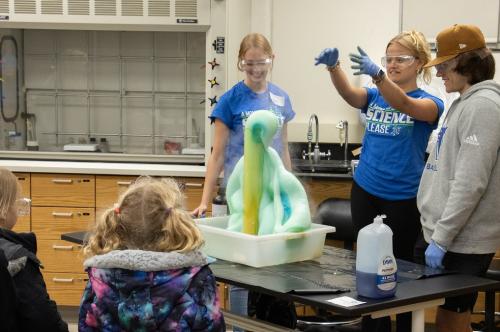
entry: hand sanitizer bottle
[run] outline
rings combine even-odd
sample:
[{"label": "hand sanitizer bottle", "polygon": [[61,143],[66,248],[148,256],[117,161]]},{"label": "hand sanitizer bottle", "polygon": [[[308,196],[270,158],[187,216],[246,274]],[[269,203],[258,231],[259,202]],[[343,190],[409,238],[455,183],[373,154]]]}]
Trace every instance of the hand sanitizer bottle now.
[{"label": "hand sanitizer bottle", "polygon": [[358,295],[370,298],[379,299],[393,296],[396,292],[397,278],[397,266],[392,247],[392,230],[382,222],[386,215],[376,216],[372,224],[366,226],[359,231],[357,241],[356,270],[356,286]]}]

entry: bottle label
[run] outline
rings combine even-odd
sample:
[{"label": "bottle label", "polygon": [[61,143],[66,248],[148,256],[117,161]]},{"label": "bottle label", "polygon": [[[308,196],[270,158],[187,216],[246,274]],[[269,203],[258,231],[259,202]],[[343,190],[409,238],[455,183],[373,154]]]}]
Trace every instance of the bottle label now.
[{"label": "bottle label", "polygon": [[227,215],[227,205],[223,204],[212,204],[212,216],[215,217],[219,216],[223,216]]},{"label": "bottle label", "polygon": [[392,290],[396,287],[397,277],[397,265],[394,256],[385,256],[381,261],[379,265],[377,276],[377,288],[384,291],[388,291]]}]

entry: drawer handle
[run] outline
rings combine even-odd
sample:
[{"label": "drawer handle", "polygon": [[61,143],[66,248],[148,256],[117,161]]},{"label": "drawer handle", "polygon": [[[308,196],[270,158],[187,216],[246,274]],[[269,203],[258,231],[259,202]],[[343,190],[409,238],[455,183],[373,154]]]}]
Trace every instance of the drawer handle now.
[{"label": "drawer handle", "polygon": [[55,250],[69,250],[67,251],[73,250],[73,246],[71,245],[54,245],[51,247]]},{"label": "drawer handle", "polygon": [[52,278],[53,282],[58,283],[73,283],[74,279],[72,278]]},{"label": "drawer handle", "polygon": [[186,184],[185,182],[185,187],[198,188],[202,188],[203,186],[203,184],[201,183],[191,183],[187,182]]},{"label": "drawer handle", "polygon": [[52,182],[55,183],[71,183],[74,181],[71,179],[52,179]]},{"label": "drawer handle", "polygon": [[132,181],[117,181],[117,185],[122,186],[130,186],[132,183]]},{"label": "drawer handle", "polygon": [[71,212],[52,212],[52,216],[57,217],[72,217],[73,215],[73,213]]}]

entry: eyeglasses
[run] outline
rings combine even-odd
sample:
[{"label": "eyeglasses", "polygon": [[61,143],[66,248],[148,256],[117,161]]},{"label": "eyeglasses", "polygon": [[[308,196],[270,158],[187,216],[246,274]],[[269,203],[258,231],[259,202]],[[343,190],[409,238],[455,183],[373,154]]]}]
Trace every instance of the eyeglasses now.
[{"label": "eyeglasses", "polygon": [[390,64],[394,63],[398,65],[410,66],[415,61],[416,57],[411,55],[397,55],[393,56],[387,55],[381,58],[381,60],[382,66],[386,68]]},{"label": "eyeglasses", "polygon": [[272,59],[270,58],[266,58],[268,59],[254,60],[241,60],[240,63],[242,68],[245,69],[251,69],[255,68],[260,69],[264,69],[268,67],[272,64]]},{"label": "eyeglasses", "polygon": [[19,216],[28,216],[30,215],[31,199],[27,198],[21,198],[16,200],[16,204],[17,214]]}]

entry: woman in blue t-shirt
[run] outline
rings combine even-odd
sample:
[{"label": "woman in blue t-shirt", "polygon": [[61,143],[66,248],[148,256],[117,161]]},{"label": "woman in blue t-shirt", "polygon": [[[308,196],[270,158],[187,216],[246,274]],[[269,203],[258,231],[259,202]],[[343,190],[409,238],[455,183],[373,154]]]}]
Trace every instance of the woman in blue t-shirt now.
[{"label": "woman in blue t-shirt", "polygon": [[[350,59],[355,64],[351,68],[355,69],[354,75],[366,74],[371,76],[377,88],[363,88],[352,86],[346,74],[340,66],[338,48],[326,48],[316,59],[316,64],[325,64],[335,88],[346,102],[366,114],[366,127],[359,165],[355,172],[351,195],[351,209],[353,222],[357,230],[372,222],[376,215],[385,214],[387,217],[385,221],[393,231],[393,250],[397,258],[412,261],[415,242],[421,230],[420,216],[416,203],[416,196],[425,161],[425,151],[430,134],[437,124],[444,107],[440,99],[420,89],[417,84],[417,79],[421,74],[425,82],[430,82],[431,72],[423,66],[431,59],[430,48],[423,34],[413,31],[400,33],[387,44],[386,53],[382,60],[385,71],[375,64],[362,49],[358,47],[359,54],[350,54]],[[372,325],[364,330],[377,331]],[[390,330],[390,326],[381,330]]]},{"label": "woman in blue t-shirt", "polygon": [[[280,155],[286,168],[291,170],[291,163],[288,149],[287,124],[295,115],[288,95],[276,85],[267,81],[267,75],[272,67],[274,56],[270,43],[263,35],[256,33],[250,33],[241,41],[238,57],[238,69],[245,73],[245,79],[239,82],[228,91],[222,95],[210,117],[215,126],[214,139],[212,143],[212,152],[208,161],[201,203],[192,213],[196,217],[203,217],[213,193],[220,173],[224,170],[224,177],[222,185],[224,188],[238,160],[243,156],[244,130],[245,122],[249,115],[258,110],[268,110],[274,113],[280,121],[280,125],[271,145]],[[231,311],[241,314],[247,315],[247,307],[248,291],[237,287],[231,287],[230,294]],[[240,331],[238,328],[233,331]]]},{"label": "woman in blue t-shirt", "polygon": [[210,117],[215,127],[214,139],[212,143],[212,152],[208,161],[203,193],[201,203],[192,213],[196,216],[204,215],[215,188],[220,173],[224,170],[223,187],[227,183],[236,163],[243,155],[243,143],[245,122],[249,115],[258,110],[268,110],[274,113],[280,120],[280,126],[272,142],[272,146],[280,155],[286,168],[291,170],[291,163],[288,149],[287,124],[295,115],[288,94],[274,84],[267,81],[267,75],[272,67],[274,56],[270,43],[263,35],[256,33],[250,33],[241,41],[238,59],[238,69],[245,73],[245,79],[239,82],[221,96],[220,100],[216,105]]}]

